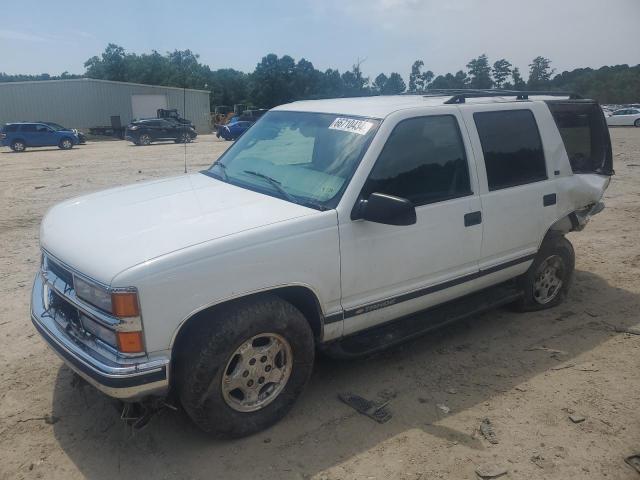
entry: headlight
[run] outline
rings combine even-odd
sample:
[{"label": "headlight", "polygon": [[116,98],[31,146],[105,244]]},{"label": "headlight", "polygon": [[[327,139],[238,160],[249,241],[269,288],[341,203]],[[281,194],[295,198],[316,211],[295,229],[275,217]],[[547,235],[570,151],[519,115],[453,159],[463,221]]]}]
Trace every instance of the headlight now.
[{"label": "headlight", "polygon": [[74,278],[74,286],[77,296],[81,299],[107,312],[112,313],[112,301],[110,292],[96,285],[90,283],[76,276]]},{"label": "headlight", "polygon": [[138,297],[136,290],[122,289],[108,290],[98,285],[88,282],[77,276],[74,276],[74,288],[78,297],[96,307],[117,317],[122,318],[139,317]]}]

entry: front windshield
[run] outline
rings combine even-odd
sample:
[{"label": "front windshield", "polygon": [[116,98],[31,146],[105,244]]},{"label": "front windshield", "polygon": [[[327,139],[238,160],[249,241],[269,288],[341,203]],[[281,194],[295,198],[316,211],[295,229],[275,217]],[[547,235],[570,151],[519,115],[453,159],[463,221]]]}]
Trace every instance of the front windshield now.
[{"label": "front windshield", "polygon": [[334,208],[366,149],[379,124],[379,120],[349,117],[333,114],[275,111],[266,114],[240,137],[232,147],[205,173],[230,183],[298,203],[320,209]]}]

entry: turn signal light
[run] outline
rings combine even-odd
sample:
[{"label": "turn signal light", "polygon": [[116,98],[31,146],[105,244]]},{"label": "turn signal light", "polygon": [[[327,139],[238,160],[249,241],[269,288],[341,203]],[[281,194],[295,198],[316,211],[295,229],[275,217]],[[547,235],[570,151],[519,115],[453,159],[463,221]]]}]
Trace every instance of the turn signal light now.
[{"label": "turn signal light", "polygon": [[137,294],[134,292],[114,292],[111,296],[111,304],[112,302],[111,310],[113,315],[120,318],[133,317],[139,317],[139,310]]},{"label": "turn signal light", "polygon": [[117,332],[117,336],[118,350],[123,353],[140,353],[144,351],[142,333],[143,332],[137,331],[133,332]]}]

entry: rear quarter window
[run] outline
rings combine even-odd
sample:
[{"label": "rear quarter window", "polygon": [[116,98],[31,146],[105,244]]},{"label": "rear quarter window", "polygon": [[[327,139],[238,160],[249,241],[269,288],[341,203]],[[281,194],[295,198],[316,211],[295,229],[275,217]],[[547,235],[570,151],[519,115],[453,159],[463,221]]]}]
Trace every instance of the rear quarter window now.
[{"label": "rear quarter window", "polygon": [[482,147],[487,175],[488,187],[490,191],[546,180],[547,176],[545,159],[541,140],[536,121],[530,110],[501,110],[499,111],[474,113],[474,119]]},{"label": "rear quarter window", "polygon": [[596,103],[580,103],[549,101],[548,105],[564,144],[573,173],[593,173],[612,174],[612,154],[609,134],[603,112]]},{"label": "rear quarter window", "polygon": [[18,130],[18,125],[14,124],[10,125],[5,125],[3,129],[4,132],[17,132]]}]

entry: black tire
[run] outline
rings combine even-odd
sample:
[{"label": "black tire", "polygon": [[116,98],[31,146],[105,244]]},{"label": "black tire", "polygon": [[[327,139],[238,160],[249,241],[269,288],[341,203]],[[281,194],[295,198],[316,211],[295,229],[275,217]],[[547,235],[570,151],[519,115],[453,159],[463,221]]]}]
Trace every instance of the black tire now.
[{"label": "black tire", "polygon": [[138,138],[137,142],[136,144],[140,146],[146,146],[150,144],[152,139],[150,135],[148,134],[141,134]]},{"label": "black tire", "polygon": [[640,127],[640,119],[638,119],[634,122],[634,126],[636,127]]},{"label": "black tire", "polygon": [[72,148],[73,148],[73,140],[67,137],[61,139],[58,145],[59,148],[63,150],[68,150]]},{"label": "black tire", "polygon": [[187,133],[181,133],[178,138],[175,139],[175,143],[190,143],[192,140],[191,136]]},{"label": "black tire", "polygon": [[[217,308],[209,317],[200,317],[181,337],[176,363],[176,379],[178,395],[184,409],[197,426],[206,432],[220,437],[235,438],[252,434],[271,426],[286,415],[304,388],[312,372],[315,352],[313,335],[308,323],[302,313],[292,305],[276,296],[260,295]],[[274,334],[286,340],[291,350],[290,372],[280,391],[265,405],[256,411],[237,411],[225,398],[222,384],[223,376],[228,376],[238,349],[254,336]]]},{"label": "black tire", "polygon": [[22,140],[14,140],[11,144],[10,146],[11,150],[18,153],[23,152],[26,150],[26,143]]},{"label": "black tire", "polygon": [[[555,307],[564,301],[572,282],[575,264],[575,256],[572,244],[563,236],[557,235],[545,240],[528,271],[517,280],[524,294],[523,298],[513,305],[517,311],[536,311]],[[545,280],[544,272],[547,271],[547,266],[557,273],[550,276],[553,280],[549,281]],[[556,279],[560,280],[560,285],[556,287],[552,286]]]}]

